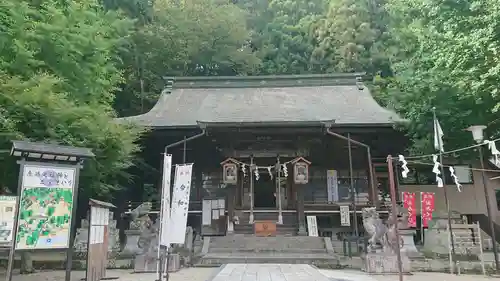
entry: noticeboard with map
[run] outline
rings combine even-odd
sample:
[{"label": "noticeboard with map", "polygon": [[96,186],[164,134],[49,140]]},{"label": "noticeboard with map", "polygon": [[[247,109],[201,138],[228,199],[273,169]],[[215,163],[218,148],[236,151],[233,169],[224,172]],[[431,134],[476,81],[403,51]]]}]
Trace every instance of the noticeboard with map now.
[{"label": "noticeboard with map", "polygon": [[75,183],[75,174],[76,168],[51,165],[38,165],[29,164],[24,165],[18,222],[18,227],[15,250],[58,249],[68,248],[69,243],[73,204],[73,194]]}]

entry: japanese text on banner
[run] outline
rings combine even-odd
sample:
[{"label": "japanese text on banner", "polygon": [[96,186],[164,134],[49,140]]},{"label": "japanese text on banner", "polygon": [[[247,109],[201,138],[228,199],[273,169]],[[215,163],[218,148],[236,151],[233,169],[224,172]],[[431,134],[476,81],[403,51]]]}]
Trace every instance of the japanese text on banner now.
[{"label": "japanese text on banner", "polygon": [[421,195],[421,204],[422,208],[421,212],[422,220],[423,227],[428,227],[429,222],[432,220],[432,214],[435,208],[434,204],[434,200],[435,198],[434,193],[430,192],[422,192]]},{"label": "japanese text on banner", "polygon": [[403,199],[404,207],[407,208],[408,212],[408,227],[416,227],[416,216],[415,201],[416,203],[415,193],[405,192],[403,194]]}]

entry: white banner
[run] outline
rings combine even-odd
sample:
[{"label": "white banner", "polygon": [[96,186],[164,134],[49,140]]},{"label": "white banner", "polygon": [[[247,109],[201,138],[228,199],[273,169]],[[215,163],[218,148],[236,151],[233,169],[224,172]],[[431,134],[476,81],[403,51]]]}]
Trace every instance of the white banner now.
[{"label": "white banner", "polygon": [[187,224],[188,211],[190,194],[193,164],[184,164],[182,165],[176,165],[175,173],[174,186],[172,194],[172,200],[171,217],[169,226],[170,232],[169,230],[170,235],[169,239],[172,244],[185,244],[185,235]]},{"label": "white banner", "polygon": [[337,171],[335,170],[327,170],[327,181],[328,201],[329,203],[334,202],[338,202],[339,200],[338,185],[338,180]]},{"label": "white banner", "polygon": [[307,216],[307,222],[308,232],[308,236],[318,237],[319,235],[318,236],[317,218],[316,216]]},{"label": "white banner", "polygon": [[172,155],[168,154],[164,154],[163,169],[162,189],[161,212],[160,217],[161,215],[160,232],[160,246],[169,246],[170,242],[169,241],[169,231],[168,233],[170,218],[170,198],[171,175]]},{"label": "white banner", "polygon": [[340,206],[340,210],[341,226],[349,226],[351,225],[350,220],[350,210],[349,206]]}]

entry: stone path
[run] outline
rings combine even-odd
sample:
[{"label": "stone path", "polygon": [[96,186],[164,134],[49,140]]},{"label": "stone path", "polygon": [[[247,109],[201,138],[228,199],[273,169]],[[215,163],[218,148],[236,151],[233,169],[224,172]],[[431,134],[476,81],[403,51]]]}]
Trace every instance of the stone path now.
[{"label": "stone path", "polygon": [[209,281],[314,281],[330,281],[331,279],[320,273],[319,270],[309,265],[303,264],[227,264],[229,265],[222,266],[220,272]]},{"label": "stone path", "polygon": [[[486,281],[500,280],[500,278],[491,277],[479,275],[460,275],[460,276],[443,273],[416,272],[411,275],[407,275],[403,276],[403,281],[479,281],[483,280]],[[351,270],[320,270],[321,273],[331,278],[331,280],[359,281],[399,281],[399,275],[368,275],[363,273],[363,272]]]},{"label": "stone path", "polygon": [[[280,265],[282,266],[267,264],[244,264],[240,265],[229,265],[222,269],[210,268],[187,268],[170,275],[170,281],[233,281],[226,275],[222,278],[213,277],[218,273],[222,273],[226,270],[224,274],[231,272],[236,274],[238,272],[235,266],[241,266],[249,272],[258,272],[247,279],[235,279],[238,281],[259,281],[263,280],[270,281],[285,281],[296,280],[319,281],[325,280],[332,281],[398,281],[398,275],[375,275],[369,276],[359,271],[349,270],[319,270],[324,276],[311,275],[306,278],[307,274],[315,274],[313,268],[303,265]],[[435,280],[442,281],[485,281],[496,280],[500,281],[500,278],[487,277],[479,275],[461,275],[459,276],[441,273],[431,273],[417,272],[409,276],[404,276],[404,281],[431,281]],[[52,271],[50,272],[44,272],[28,275],[14,275],[12,281],[64,281],[64,271]],[[119,277],[118,281],[153,281],[157,279],[155,273],[131,274],[132,270],[108,270],[107,276],[112,277]],[[72,274],[72,281],[80,281],[86,274],[82,271],[74,271]],[[293,279],[293,275],[290,270],[295,269],[303,270],[298,277],[304,279]],[[280,272],[275,275],[271,275],[266,269],[272,269],[276,270],[278,268],[284,269],[279,276]],[[0,272],[0,277],[4,281],[5,275]]]},{"label": "stone path", "polygon": [[[215,268],[186,268],[178,272],[170,274],[170,281],[207,281],[219,270]],[[25,275],[14,275],[11,281],[64,281],[65,271],[48,271],[46,272],[40,272],[35,274]],[[131,270],[107,270],[107,277],[120,277],[115,281],[155,281],[157,278],[156,274],[150,273],[133,274]],[[82,271],[73,271],[71,281],[81,281],[81,279],[85,277],[85,273]],[[0,275],[1,280],[5,280],[5,272]]]}]

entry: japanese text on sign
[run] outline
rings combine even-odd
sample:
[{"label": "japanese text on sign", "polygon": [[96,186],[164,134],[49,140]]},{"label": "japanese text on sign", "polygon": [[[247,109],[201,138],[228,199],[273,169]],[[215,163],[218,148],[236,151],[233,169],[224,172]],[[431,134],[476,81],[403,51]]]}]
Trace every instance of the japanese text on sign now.
[{"label": "japanese text on sign", "polygon": [[405,192],[403,194],[403,199],[404,207],[407,209],[408,213],[408,227],[416,227],[416,216],[415,201],[416,203],[415,193]]},{"label": "japanese text on sign", "polygon": [[434,203],[435,197],[434,193],[430,192],[421,192],[421,204],[422,208],[421,212],[422,220],[423,227],[428,227],[429,223],[432,219],[432,214],[435,208]]}]

